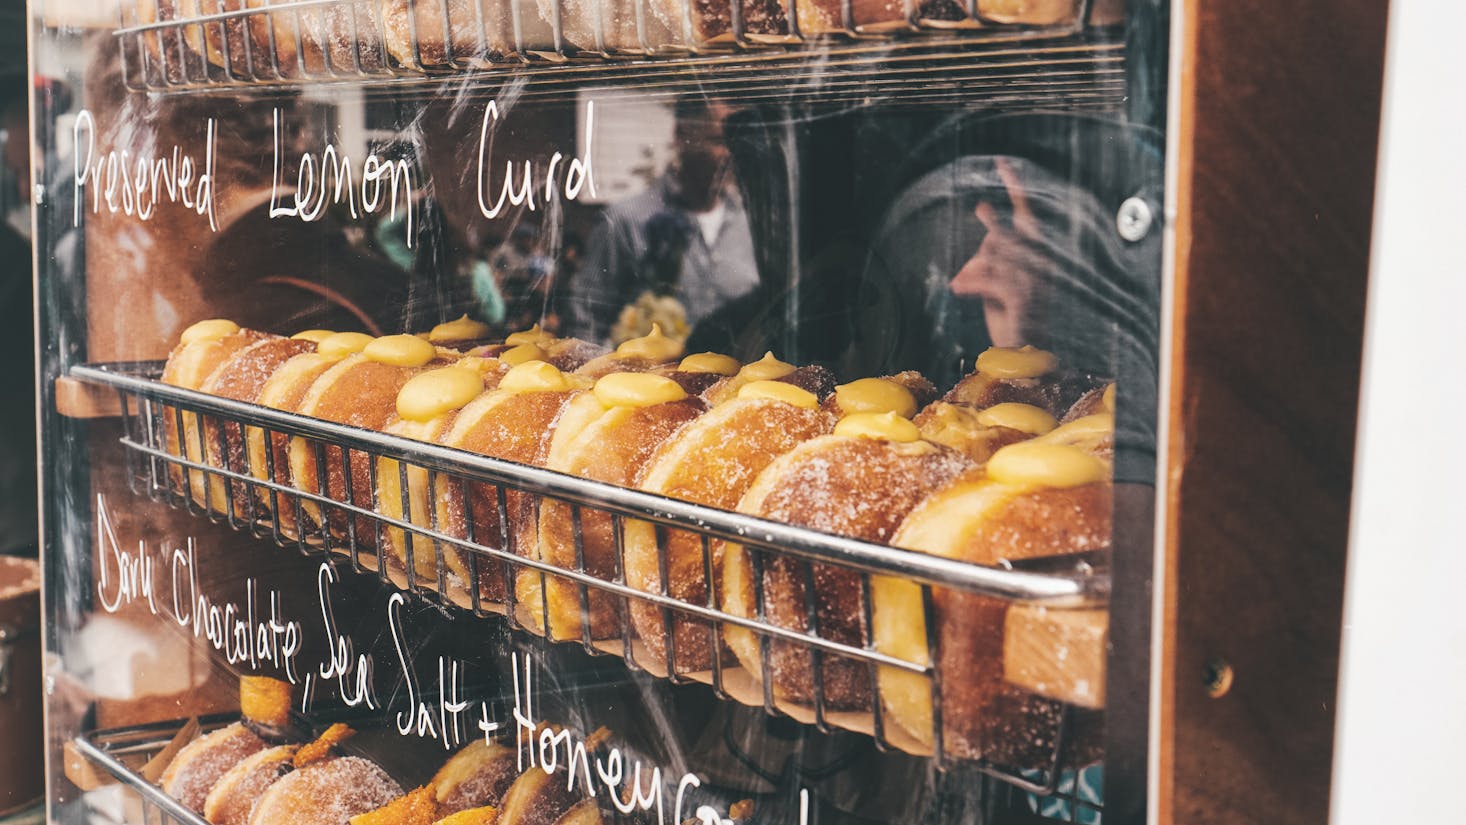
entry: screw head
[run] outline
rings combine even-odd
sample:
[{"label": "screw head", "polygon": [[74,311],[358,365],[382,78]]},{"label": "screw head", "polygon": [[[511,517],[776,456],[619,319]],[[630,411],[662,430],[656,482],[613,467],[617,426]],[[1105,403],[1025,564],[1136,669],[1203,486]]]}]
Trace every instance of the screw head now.
[{"label": "screw head", "polygon": [[1117,231],[1123,239],[1130,242],[1137,242],[1143,239],[1149,232],[1154,221],[1154,216],[1150,206],[1145,200],[1137,196],[1132,196],[1124,201],[1119,208],[1117,216]]}]

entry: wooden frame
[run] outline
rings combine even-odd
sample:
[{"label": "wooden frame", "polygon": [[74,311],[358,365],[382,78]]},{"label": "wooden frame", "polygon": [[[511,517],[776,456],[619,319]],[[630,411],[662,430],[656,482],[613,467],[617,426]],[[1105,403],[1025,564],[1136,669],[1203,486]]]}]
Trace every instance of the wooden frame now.
[{"label": "wooden frame", "polygon": [[[1256,0],[1178,2],[1172,126],[1175,205],[1170,390],[1164,401],[1169,417],[1161,469],[1165,507],[1159,526],[1164,563],[1157,569],[1164,614],[1154,695],[1160,703],[1152,757],[1154,820],[1181,823],[1322,822],[1328,815],[1338,657],[1387,9],[1386,0],[1313,0],[1281,6]],[[1230,689],[1215,699],[1207,681],[1229,665]]]}]

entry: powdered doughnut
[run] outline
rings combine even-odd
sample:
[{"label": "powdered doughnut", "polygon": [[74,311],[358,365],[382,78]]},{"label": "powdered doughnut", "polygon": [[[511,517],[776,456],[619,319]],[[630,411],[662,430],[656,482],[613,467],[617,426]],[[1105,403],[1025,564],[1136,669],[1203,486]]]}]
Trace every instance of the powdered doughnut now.
[{"label": "powdered doughnut", "polygon": [[206,819],[214,825],[247,825],[263,793],[278,780],[293,769],[292,761],[299,746],[285,745],[266,749],[255,753],[232,767],[216,782],[206,799],[202,811]]},{"label": "powdered doughnut", "polygon": [[164,772],[160,784],[165,792],[192,810],[201,811],[211,790],[221,777],[237,764],[249,756],[265,749],[268,744],[243,724],[233,723],[193,741],[180,750]]},{"label": "powdered doughnut", "polygon": [[[834,434],[806,442],[773,462],[760,474],[738,505],[738,511],[782,522],[880,543],[888,542],[908,512],[928,494],[975,465],[953,450],[921,440],[902,441]],[[763,572],[764,620],[783,627],[807,632],[806,579],[812,575],[819,637],[859,647],[867,639],[859,573],[846,569],[766,553]],[[818,678],[827,709],[869,709],[873,695],[867,664],[826,654],[817,669],[809,648],[795,643],[769,640],[768,671],[776,696],[811,703]],[[729,544],[724,557],[724,607],[732,615],[756,617],[753,562],[742,545]],[[763,672],[760,640],[749,630],[726,625],[725,638],[743,665],[756,675]],[[905,429],[914,437],[914,427],[902,420]]]},{"label": "powdered doughnut", "polygon": [[374,810],[402,795],[402,788],[375,763],[361,757],[347,756],[312,763],[292,772],[273,784],[260,799],[250,820],[251,825],[346,825],[352,816]]}]

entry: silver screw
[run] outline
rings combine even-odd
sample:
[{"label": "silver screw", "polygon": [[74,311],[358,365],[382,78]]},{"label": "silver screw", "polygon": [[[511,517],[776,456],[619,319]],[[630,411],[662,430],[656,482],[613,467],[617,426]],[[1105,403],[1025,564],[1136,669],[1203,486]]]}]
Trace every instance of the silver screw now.
[{"label": "silver screw", "polygon": [[1153,222],[1153,214],[1148,202],[1137,196],[1129,198],[1122,203],[1117,214],[1117,228],[1120,235],[1125,241],[1136,242],[1141,240],[1148,234]]}]

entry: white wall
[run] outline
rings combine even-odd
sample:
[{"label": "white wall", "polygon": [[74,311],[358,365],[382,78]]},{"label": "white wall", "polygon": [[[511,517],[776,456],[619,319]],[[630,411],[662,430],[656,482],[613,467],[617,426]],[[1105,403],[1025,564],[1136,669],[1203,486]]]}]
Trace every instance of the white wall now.
[{"label": "white wall", "polygon": [[1456,759],[1466,741],[1466,207],[1466,52],[1459,35],[1466,27],[1466,4],[1449,0],[1394,0],[1391,8],[1383,126],[1377,194],[1344,632],[1332,820],[1337,825],[1463,821],[1459,792],[1466,777]]}]

